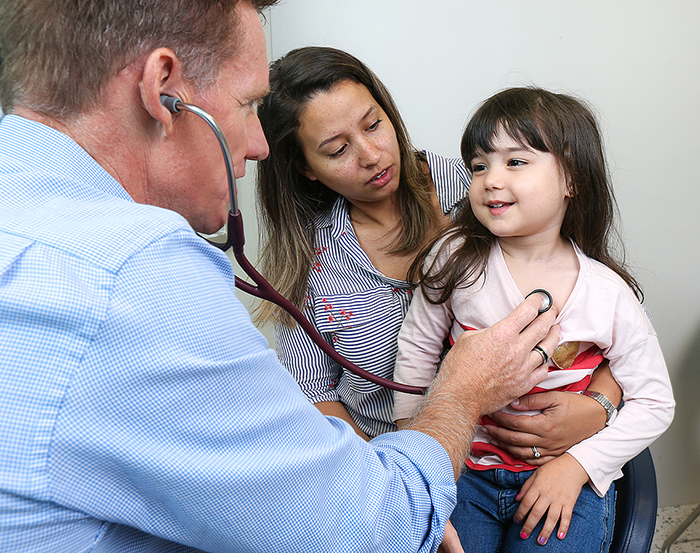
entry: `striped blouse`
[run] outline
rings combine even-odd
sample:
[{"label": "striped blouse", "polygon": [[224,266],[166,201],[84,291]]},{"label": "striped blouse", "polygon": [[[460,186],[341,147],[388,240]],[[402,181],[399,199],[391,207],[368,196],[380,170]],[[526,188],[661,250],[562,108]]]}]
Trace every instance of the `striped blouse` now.
[{"label": "striped blouse", "polygon": [[[412,296],[411,286],[405,281],[388,278],[375,268],[358,242],[349,217],[347,201],[341,196],[331,209],[318,215],[316,220],[317,230],[315,241],[316,260],[310,276],[304,313],[321,334],[338,352],[363,369],[388,379],[392,379],[397,352],[397,336]],[[278,354],[282,363],[293,375],[311,402],[339,401],[343,403],[358,427],[371,437],[396,429],[392,420],[393,398],[391,391],[354,375],[326,356],[297,325],[293,330],[278,324],[275,334]],[[426,151],[427,160],[443,213],[449,214],[469,189],[470,176],[460,158],[448,158]]]}]

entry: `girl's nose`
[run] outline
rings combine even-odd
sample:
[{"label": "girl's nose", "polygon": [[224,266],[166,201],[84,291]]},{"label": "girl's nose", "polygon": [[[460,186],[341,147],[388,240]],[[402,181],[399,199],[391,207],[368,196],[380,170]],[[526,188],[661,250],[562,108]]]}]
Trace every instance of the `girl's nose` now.
[{"label": "girl's nose", "polygon": [[495,190],[502,189],[504,185],[503,176],[497,169],[490,168],[486,173],[484,180],[484,185],[487,190]]}]

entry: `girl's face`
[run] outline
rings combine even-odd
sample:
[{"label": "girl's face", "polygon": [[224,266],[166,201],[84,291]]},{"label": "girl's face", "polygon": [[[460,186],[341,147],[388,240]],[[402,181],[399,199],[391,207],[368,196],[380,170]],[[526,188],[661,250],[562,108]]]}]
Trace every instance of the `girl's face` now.
[{"label": "girl's face", "polygon": [[372,203],[391,197],[398,188],[401,169],[399,147],[394,128],[386,114],[365,86],[352,81],[340,81],[330,91],[318,93],[305,107],[301,113],[297,135],[305,156],[306,164],[298,170],[309,179],[319,181],[332,190],[344,196],[353,204]]},{"label": "girl's face", "polygon": [[477,219],[496,236],[502,239],[516,239],[521,243],[542,243],[542,241],[559,239],[561,227],[570,197],[569,188],[563,171],[554,155],[522,146],[501,129],[496,136],[493,145],[496,150],[492,153],[477,152],[477,156],[471,161],[473,177],[469,193],[470,204]]}]

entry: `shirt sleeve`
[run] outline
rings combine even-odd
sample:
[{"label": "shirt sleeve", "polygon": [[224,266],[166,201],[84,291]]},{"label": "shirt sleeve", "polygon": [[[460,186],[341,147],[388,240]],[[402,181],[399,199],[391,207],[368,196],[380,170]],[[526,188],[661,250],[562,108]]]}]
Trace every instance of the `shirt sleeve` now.
[{"label": "shirt sleeve", "polygon": [[[342,373],[342,367],[318,348],[298,324],[291,328],[278,324],[275,328],[275,334],[277,353],[282,364],[291,374],[309,400],[313,403],[328,401],[341,401],[336,387]],[[314,298],[310,293],[302,313],[318,331],[313,305]]]},{"label": "shirt sleeve", "polygon": [[416,432],[399,432],[364,443],[343,420],[323,417],[307,400],[254,326],[234,293],[230,261],[190,233],[179,232],[160,240],[132,256],[115,277],[106,318],[81,359],[67,390],[52,439],[50,467],[50,501],[103,520],[142,530],[146,533],[206,551],[435,551],[456,498],[452,465],[444,449],[430,437]]},{"label": "shirt sleeve", "polygon": [[609,361],[612,374],[622,389],[624,404],[613,423],[591,437],[573,446],[569,451],[588,473],[592,487],[602,497],[607,491],[612,481],[622,476],[622,466],[647,447],[667,429],[673,419],[675,403],[666,364],[655,331],[638,302],[626,291],[604,307],[610,311],[608,318],[614,320],[609,341],[615,344],[603,352]]},{"label": "shirt sleeve", "polygon": [[[428,302],[420,286],[416,291],[398,336],[398,353],[394,376],[394,381],[419,387],[428,387],[434,378],[440,359],[444,343],[452,324],[453,318],[450,301],[437,305]],[[394,396],[395,400],[393,417],[394,421],[410,417],[422,399],[419,395],[395,392]]]}]

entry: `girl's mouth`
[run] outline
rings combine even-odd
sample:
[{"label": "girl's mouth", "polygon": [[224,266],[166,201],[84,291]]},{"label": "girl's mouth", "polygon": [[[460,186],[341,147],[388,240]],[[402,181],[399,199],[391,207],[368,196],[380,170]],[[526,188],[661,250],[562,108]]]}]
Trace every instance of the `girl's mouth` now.
[{"label": "girl's mouth", "polygon": [[506,211],[509,207],[513,205],[513,203],[500,202],[498,203],[487,203],[487,207],[492,214],[497,215],[502,213]]}]

